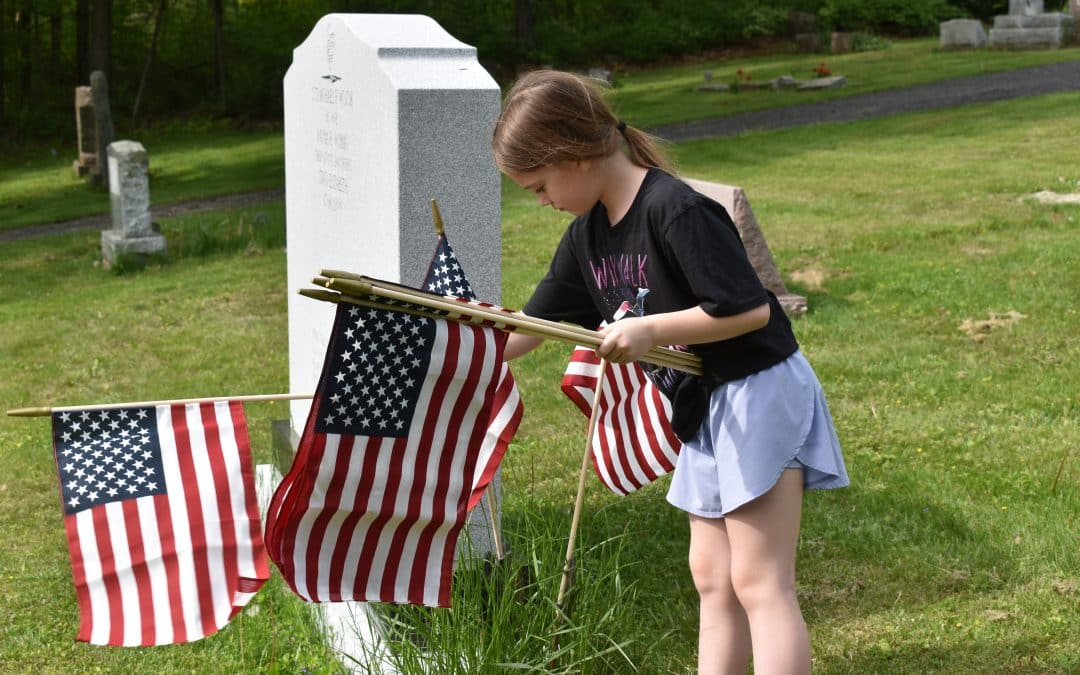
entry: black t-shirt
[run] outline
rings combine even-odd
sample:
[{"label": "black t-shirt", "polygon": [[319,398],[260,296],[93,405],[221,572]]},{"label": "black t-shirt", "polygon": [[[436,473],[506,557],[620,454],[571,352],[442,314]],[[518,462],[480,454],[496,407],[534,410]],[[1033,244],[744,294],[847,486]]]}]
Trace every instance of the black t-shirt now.
[{"label": "black t-shirt", "polygon": [[701,356],[706,376],[700,381],[666,369],[646,368],[655,382],[673,400],[679,436],[694,435],[704,413],[703,395],[719,383],[742,378],[781,362],[799,348],[787,317],[774,294],[763,287],[750,262],[737,230],[725,208],[660,169],[651,168],[626,215],[612,228],[602,202],[570,224],[556,251],[548,271],[523,309],[527,315],[595,328],[603,321],[611,322],[629,314],[639,316],[676,311],[699,305],[707,314],[718,317],[735,315],[767,303],[771,309],[769,322],[764,328],[726,340],[688,346],[689,350]]}]

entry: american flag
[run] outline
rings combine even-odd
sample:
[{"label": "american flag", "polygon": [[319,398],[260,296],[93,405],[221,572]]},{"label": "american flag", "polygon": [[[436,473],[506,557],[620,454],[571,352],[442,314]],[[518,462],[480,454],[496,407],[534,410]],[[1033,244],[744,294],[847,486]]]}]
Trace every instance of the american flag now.
[{"label": "american flag", "polygon": [[434,255],[422,287],[426,291],[440,295],[457,297],[466,300],[475,300],[476,298],[454,251],[445,235],[439,235]]},{"label": "american flag", "polygon": [[269,576],[261,531],[248,434],[242,405],[239,401],[53,413],[54,453],[58,468],[65,523],[81,620],[78,639],[95,645],[146,646],[194,641],[218,631],[244,606]]},{"label": "american flag", "polygon": [[[620,495],[629,494],[673,470],[681,443],[670,427],[671,407],[669,400],[647,375],[638,363],[621,364],[608,362],[599,405],[597,424],[592,441],[592,457],[595,472],[603,484]],[[572,353],[562,381],[562,390],[588,417],[591,413],[601,363],[593,348],[577,346]]]},{"label": "american flag", "polygon": [[268,513],[267,538],[270,555],[296,594],[311,601],[358,600],[448,606],[456,540],[470,507],[478,501],[500,462],[520,418],[520,405],[506,405],[517,396],[512,380],[499,379],[505,335],[493,329],[422,317],[386,309],[339,305],[322,374],[292,468],[276,491]]}]

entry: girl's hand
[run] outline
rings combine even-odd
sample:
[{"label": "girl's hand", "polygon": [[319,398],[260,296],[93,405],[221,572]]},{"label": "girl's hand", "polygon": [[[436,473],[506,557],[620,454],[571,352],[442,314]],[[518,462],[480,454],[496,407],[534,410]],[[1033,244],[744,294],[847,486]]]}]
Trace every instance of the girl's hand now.
[{"label": "girl's hand", "polygon": [[651,322],[646,319],[634,317],[628,317],[606,327],[603,332],[604,338],[596,350],[596,355],[616,363],[625,363],[636,361],[655,345]]}]

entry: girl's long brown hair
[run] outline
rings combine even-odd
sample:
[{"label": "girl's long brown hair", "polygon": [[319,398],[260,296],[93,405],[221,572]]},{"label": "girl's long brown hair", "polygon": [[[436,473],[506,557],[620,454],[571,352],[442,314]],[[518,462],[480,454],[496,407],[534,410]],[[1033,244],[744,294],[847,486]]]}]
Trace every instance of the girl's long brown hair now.
[{"label": "girl's long brown hair", "polygon": [[659,140],[643,131],[621,124],[593,81],[571,73],[551,70],[537,70],[522,76],[507,94],[493,134],[494,160],[501,171],[519,173],[531,171],[560,162],[585,160],[606,157],[620,149],[620,135],[627,143],[630,160],[642,167],[658,167],[670,173],[675,173],[668,157],[659,147]]}]

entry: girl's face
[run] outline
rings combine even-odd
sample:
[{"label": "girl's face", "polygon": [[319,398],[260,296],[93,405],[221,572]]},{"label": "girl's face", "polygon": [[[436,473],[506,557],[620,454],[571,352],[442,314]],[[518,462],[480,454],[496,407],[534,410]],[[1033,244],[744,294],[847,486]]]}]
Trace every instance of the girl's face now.
[{"label": "girl's face", "polygon": [[521,187],[535,193],[541,206],[551,205],[556,210],[568,212],[576,216],[584,215],[590,211],[600,199],[600,192],[590,173],[591,161],[562,162],[521,173],[507,172],[508,177]]}]

